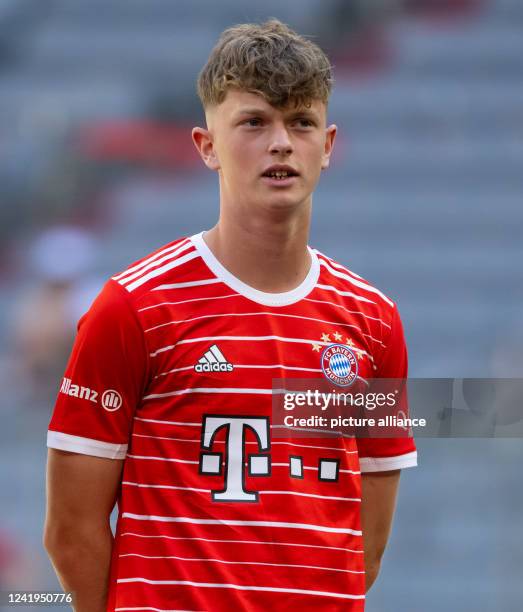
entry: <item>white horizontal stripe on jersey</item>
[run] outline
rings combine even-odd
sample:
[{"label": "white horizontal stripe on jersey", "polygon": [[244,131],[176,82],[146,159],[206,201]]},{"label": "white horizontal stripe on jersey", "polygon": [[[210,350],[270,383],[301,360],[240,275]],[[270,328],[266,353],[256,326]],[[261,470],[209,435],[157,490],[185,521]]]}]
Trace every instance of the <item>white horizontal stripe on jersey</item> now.
[{"label": "white horizontal stripe on jersey", "polygon": [[[283,425],[270,425],[270,429],[282,429],[294,431],[318,433],[328,435],[334,435],[338,437],[349,439],[354,437],[353,435],[345,434],[328,430],[310,428],[290,427]],[[201,427],[201,423],[191,422],[181,422],[169,421],[154,419],[147,419],[139,417],[134,417],[134,419],[145,422],[178,426],[188,426]],[[280,393],[285,392],[285,390],[276,390]],[[176,392],[172,392],[172,394],[176,394]]]},{"label": "white horizontal stripe on jersey", "polygon": [[191,487],[186,487],[171,485],[150,484],[131,482],[133,481],[122,481],[122,485],[130,486],[134,486],[140,488],[155,488],[172,490],[176,490],[191,491],[201,493],[209,493],[212,491],[209,489],[202,489]]},{"label": "white horizontal stripe on jersey", "polygon": [[209,279],[202,279],[195,281],[191,281],[176,283],[159,285],[151,289],[151,291],[154,291],[170,289],[176,289],[192,287],[208,285],[213,284],[222,283],[221,279],[215,278],[211,278]]},{"label": "white horizontal stripe on jersey", "polygon": [[146,559],[175,559],[181,561],[189,561],[219,563],[230,565],[252,565],[259,566],[282,567],[286,567],[306,569],[315,569],[325,571],[330,571],[355,574],[364,574],[364,571],[351,570],[338,568],[319,566],[315,566],[296,564],[273,563],[249,561],[233,561],[210,558],[191,558],[175,556],[151,556],[134,553],[125,553],[119,555],[120,558],[129,557],[136,557]]},{"label": "white horizontal stripe on jersey", "polygon": [[[276,463],[272,462],[270,467],[288,467],[291,465],[288,463]],[[355,471],[343,469],[340,468],[339,471],[341,473],[348,473],[352,474],[357,475],[361,473],[360,471]],[[318,471],[318,467],[314,466],[303,466],[301,467],[305,470]],[[247,465],[247,462],[245,462],[245,465]]]},{"label": "white horizontal stripe on jersey", "polygon": [[[338,501],[361,502],[361,498],[350,498],[335,496],[330,496],[293,491],[279,490],[258,490],[257,492],[261,495],[293,495],[303,497],[308,497],[317,499]],[[191,491],[201,493],[211,493],[211,489],[201,489],[189,487],[184,487],[172,485],[149,484],[127,481],[123,481],[121,485],[134,486],[140,488],[154,488],[172,490],[178,490]]]},{"label": "white horizontal stripe on jersey", "polygon": [[193,517],[173,517],[153,515],[142,515],[128,512],[124,512],[121,517],[142,521],[150,521],[167,522],[184,523],[204,525],[254,526],[257,527],[282,528],[308,530],[327,533],[335,533],[359,536],[363,535],[361,530],[355,530],[348,528],[340,528],[304,523],[295,523],[275,521],[253,521],[218,519],[201,519]]},{"label": "white horizontal stripe on jersey", "polygon": [[355,438],[355,436],[351,434],[345,434],[340,432],[327,429],[322,429],[302,427],[294,427],[283,425],[271,425],[271,429],[282,429],[292,431],[314,433],[318,433],[324,435],[331,435],[337,437],[348,439]]},{"label": "white horizontal stripe on jersey", "polygon": [[200,427],[202,423],[194,422],[185,422],[169,421],[153,419],[144,418],[135,416],[134,419],[139,421],[170,425],[185,426],[191,426]]},{"label": "white horizontal stripe on jersey", "polygon": [[186,239],[179,241],[175,244],[163,249],[139,263],[134,266],[128,268],[121,273],[112,277],[113,280],[119,280],[128,274],[132,273],[143,268],[150,263],[153,262],[163,255],[179,249],[184,246],[189,249],[192,245],[191,241],[187,238]]},{"label": "white horizontal stripe on jersey", "polygon": [[150,271],[127,285],[124,285],[126,289],[130,292],[144,284],[150,280],[158,277],[169,271],[194,259],[200,256],[196,250],[189,253]]},{"label": "white horizontal stripe on jersey", "polygon": [[[153,460],[160,461],[173,462],[187,464],[193,464],[198,465],[199,461],[186,460],[175,458],[162,457],[146,455],[141,455],[127,454],[127,457],[130,458],[140,460]],[[276,462],[272,462],[270,467],[289,467],[291,464],[283,462],[280,463]],[[348,473],[356,475],[361,473],[358,471],[346,470],[340,468],[339,471],[341,473]],[[304,470],[318,471],[318,467],[314,466],[303,466]],[[248,462],[244,461],[244,466],[248,467]]]},{"label": "white horizontal stripe on jersey", "polygon": [[313,249],[316,254],[321,256],[327,260],[332,266],[341,270],[360,280],[364,281],[364,279],[360,276],[339,263],[334,261],[333,259],[316,249]]},{"label": "white horizontal stripe on jersey", "polygon": [[[192,343],[200,341],[219,340],[259,341],[276,340],[283,342],[306,344],[317,344],[327,346],[334,343],[324,341],[303,339],[301,338],[292,338],[273,335],[269,336],[220,336],[212,337],[190,338],[185,339],[178,342],[170,348],[176,347],[174,346]],[[374,360],[372,355],[363,349],[353,345],[352,349],[365,355],[373,362]],[[150,356],[155,356],[155,354],[150,354]]]},{"label": "white horizontal stripe on jersey", "polygon": [[153,379],[156,379],[160,377],[179,372],[191,370],[194,370],[195,365],[189,365],[191,366],[186,366],[178,368],[175,368],[171,370],[164,372],[154,376]]},{"label": "white horizontal stripe on jersey", "polygon": [[377,303],[367,298],[349,291],[343,291],[335,287],[330,285],[321,284],[317,283],[316,288],[322,289],[328,291],[332,291],[337,294],[342,296],[351,297],[357,300],[372,304],[376,304]]},{"label": "white horizontal stripe on jersey", "polygon": [[166,266],[159,267],[159,264],[165,264],[165,262],[180,262],[180,264],[193,259],[199,255],[195,251],[191,251],[181,257],[179,252],[187,250],[187,247],[166,255],[144,267],[143,269],[133,273],[119,281],[124,286],[129,284],[134,280],[144,277],[145,273],[147,273],[151,270],[155,271],[157,270],[164,269]]},{"label": "white horizontal stripe on jersey", "polygon": [[[295,431],[319,433],[327,435],[334,435],[334,436],[348,439],[353,438],[355,435],[345,434],[326,429],[324,430],[311,428],[289,427],[282,425],[270,425],[270,429],[282,429]],[[150,422],[160,424],[180,426],[188,426],[201,427],[201,423],[193,422],[181,422],[169,421],[154,419],[149,419],[138,417],[134,417],[134,419],[145,422]],[[285,390],[275,390],[279,393],[288,392]]]},{"label": "white horizontal stripe on jersey", "polygon": [[166,440],[177,441],[182,442],[201,443],[201,439],[189,439],[169,437],[148,435],[140,434],[134,432],[133,431],[132,436],[144,438],[148,438]]},{"label": "white horizontal stripe on jersey", "polygon": [[259,341],[278,340],[284,342],[307,344],[312,345],[312,344],[327,345],[332,344],[327,342],[319,341],[312,339],[294,338],[290,338],[273,335],[267,336],[216,336],[204,337],[188,338],[171,345],[160,348],[150,354],[151,357],[155,357],[159,354],[173,349],[179,345],[199,342],[203,342],[223,340],[250,341]]},{"label": "white horizontal stripe on jersey", "polygon": [[260,312],[250,312],[248,313],[227,313],[203,315],[181,320],[176,320],[165,322],[144,330],[147,333],[167,326],[191,322],[204,319],[215,319],[223,317],[235,317],[258,316],[283,317],[317,322],[322,323],[336,327],[350,327],[360,331],[363,335],[382,345],[381,341],[366,333],[358,326],[353,324],[336,322],[305,316],[282,313]]},{"label": "white horizontal stripe on jersey", "polygon": [[301,543],[283,542],[256,540],[258,541],[244,540],[217,539],[197,537],[181,536],[156,535],[144,534],[140,534],[132,532],[123,532],[120,537],[129,536],[151,539],[184,540],[190,540],[210,542],[220,543],[253,544],[279,546],[286,546],[297,547],[314,548],[328,550],[334,550],[358,554],[363,554],[363,550],[352,549],[348,548],[323,545],[307,544]]},{"label": "white horizontal stripe on jersey", "polygon": [[309,298],[302,298],[306,301],[317,303],[328,304],[335,307],[340,308],[348,313],[352,314],[356,314],[360,315],[365,318],[376,321],[385,326],[386,327],[391,328],[391,326],[381,319],[356,310],[351,310],[340,304],[334,302]]},{"label": "white horizontal stripe on jersey", "polygon": [[[285,366],[281,364],[262,365],[246,364],[238,364],[234,363],[234,368],[245,369],[277,369],[314,372],[322,372],[321,368],[309,368],[294,366]],[[156,378],[154,379],[164,376],[181,371],[194,370],[194,365],[179,368],[175,368],[171,370],[163,372],[153,377]]]},{"label": "white horizontal stripe on jersey", "polygon": [[[148,400],[165,398],[194,393],[225,394],[241,394],[280,395],[288,393],[296,393],[296,391],[285,389],[261,389],[239,388],[229,388],[225,387],[219,388],[204,388],[192,387],[174,391],[152,394],[143,397],[142,400]],[[358,376],[357,379],[368,385],[369,385],[368,381]],[[319,431],[321,430],[307,429],[303,429],[303,431]],[[285,426],[286,429],[294,429],[299,430],[299,428],[294,428]]]},{"label": "white horizontal stripe on jersey", "polygon": [[178,301],[174,302],[162,302],[154,304],[139,309],[136,311],[140,312],[167,305],[176,305],[188,303],[193,302],[214,300],[223,299],[234,297],[239,297],[239,294],[228,294],[221,296],[213,296],[201,298],[196,298],[185,300]]},{"label": "white horizontal stripe on jersey", "polygon": [[[295,371],[317,372],[321,374],[322,370],[318,368],[308,368],[293,366],[284,366],[280,364],[266,365],[234,364],[234,368],[243,369],[279,369]],[[157,378],[178,372],[191,370],[195,369],[193,365],[180,368],[176,368],[159,374],[153,377],[153,379],[157,379]],[[371,384],[365,379],[360,376],[357,376],[357,380],[361,381],[368,386]]]},{"label": "white horizontal stripe on jersey", "polygon": [[127,457],[130,458],[140,460],[152,460],[172,462],[187,464],[193,464],[198,465],[199,461],[185,460],[174,458],[161,457],[153,456],[145,456],[139,455],[127,454]]},{"label": "white horizontal stripe on jersey", "polygon": [[141,398],[144,400],[155,399],[193,393],[214,393],[237,394],[260,394],[264,395],[279,394],[283,394],[290,391],[283,389],[263,389],[241,388],[201,388],[195,387],[193,388],[188,388],[164,393],[150,394]]},{"label": "white horizontal stripe on jersey", "polygon": [[[162,347],[150,353],[150,357],[155,357],[159,354],[173,349],[177,346],[191,343],[212,341],[214,342],[224,340],[247,341],[262,341],[277,340],[283,342],[314,345],[312,344],[327,346],[333,343],[313,339],[293,338],[285,337],[274,335],[269,335],[267,336],[218,336],[202,337],[188,338],[180,341],[174,344]],[[374,361],[372,355],[363,349],[356,347],[352,347],[357,351],[363,353],[372,361]]]},{"label": "white horizontal stripe on jersey", "polygon": [[276,369],[291,370],[313,372],[320,372],[323,371],[319,368],[310,368],[295,366],[288,366],[280,364],[261,365],[249,364],[236,364],[235,362],[234,366],[235,368],[246,369]]},{"label": "white horizontal stripe on jersey", "polygon": [[336,270],[324,259],[320,257],[319,259],[320,265],[324,267],[329,273],[338,278],[349,281],[353,285],[378,296],[390,306],[393,307],[394,305],[392,301],[380,291],[374,287],[365,283],[365,282],[358,280],[347,274],[340,272]]},{"label": "white horizontal stripe on jersey", "polygon": [[[283,445],[301,448],[307,448],[325,450],[330,450],[342,452],[345,454],[358,454],[358,451],[354,450],[355,451],[345,450],[344,448],[299,444],[289,442],[277,441],[271,441],[271,446],[276,445]],[[193,439],[179,438],[159,436],[139,434],[133,432],[132,436],[147,438],[159,439],[195,443],[201,444],[201,439]],[[245,444],[259,446],[259,443],[255,441],[245,441]],[[215,440],[213,444],[225,444],[225,440]]]},{"label": "white horizontal stripe on jersey", "polygon": [[171,609],[163,609],[151,607],[137,606],[139,607],[123,607],[115,608],[115,612],[123,611],[142,610],[149,610],[155,612],[206,612],[204,611],[198,611]]},{"label": "white horizontal stripe on jersey", "polygon": [[328,496],[316,494],[305,493],[294,491],[287,491],[259,490],[260,495],[294,495],[302,497],[308,497],[325,500],[342,501],[357,503],[361,503],[361,498],[347,498],[335,496]]},{"label": "white horizontal stripe on jersey", "polygon": [[224,588],[248,591],[255,591],[299,594],[321,596],[346,599],[365,599],[365,595],[360,595],[346,594],[331,592],[278,587],[272,587],[248,585],[240,585],[228,583],[206,583],[190,581],[172,580],[152,580],[141,577],[135,577],[131,578],[119,578],[116,583],[121,583],[140,582],[153,585],[184,585],[196,587],[213,588]]},{"label": "white horizontal stripe on jersey", "polygon": [[125,284],[139,277],[144,275],[147,271],[157,267],[160,264],[177,258],[184,252],[191,248],[191,243],[189,242],[180,246],[169,253],[158,254],[153,261],[146,262],[137,269],[133,271],[127,270],[124,275],[119,275],[118,283]]},{"label": "white horizontal stripe on jersey", "polygon": [[[288,442],[271,442],[271,445],[287,445],[294,446],[300,448],[310,448],[324,450],[329,450],[340,451],[346,454],[358,454],[358,451],[349,451],[339,447],[331,447],[310,445],[300,444],[296,444]],[[247,444],[259,444],[256,442],[247,442]]]}]

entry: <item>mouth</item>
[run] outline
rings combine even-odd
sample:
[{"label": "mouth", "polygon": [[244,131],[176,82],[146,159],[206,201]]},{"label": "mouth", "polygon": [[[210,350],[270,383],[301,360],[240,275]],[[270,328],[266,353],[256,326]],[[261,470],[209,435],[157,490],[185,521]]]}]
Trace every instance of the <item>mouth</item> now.
[{"label": "mouth", "polygon": [[272,184],[276,184],[287,185],[292,183],[299,175],[292,167],[288,166],[272,166],[265,171],[262,175],[262,177]]}]

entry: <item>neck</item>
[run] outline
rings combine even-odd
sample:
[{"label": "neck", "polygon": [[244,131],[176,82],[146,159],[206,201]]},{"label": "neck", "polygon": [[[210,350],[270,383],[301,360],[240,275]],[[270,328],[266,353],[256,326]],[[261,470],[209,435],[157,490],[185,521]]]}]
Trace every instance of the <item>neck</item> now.
[{"label": "neck", "polygon": [[310,202],[297,214],[290,216],[287,212],[279,214],[272,211],[259,214],[231,214],[226,207],[222,207],[220,218],[216,226],[204,234],[205,241],[215,256],[230,273],[253,288],[269,293],[280,293],[289,291],[300,285],[310,271],[311,259],[307,247],[311,207]]}]

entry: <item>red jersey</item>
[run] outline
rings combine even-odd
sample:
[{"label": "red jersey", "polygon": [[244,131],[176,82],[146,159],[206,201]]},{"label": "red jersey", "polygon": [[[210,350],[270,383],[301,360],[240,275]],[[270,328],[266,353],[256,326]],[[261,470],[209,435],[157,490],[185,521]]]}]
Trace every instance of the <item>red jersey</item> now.
[{"label": "red jersey", "polygon": [[[401,322],[395,304],[366,281],[319,252],[309,248],[312,263],[307,277],[292,291],[276,294],[255,290],[229,273],[215,258],[200,234],[170,243],[110,279],[78,325],[78,333],[49,427],[48,447],[124,461],[112,562],[108,610],[326,610],[363,611],[366,594],[360,514],[361,493],[360,472],[398,469],[416,465],[417,455],[413,438],[357,439],[353,437],[292,439],[271,435],[272,379],[322,377],[321,353],[334,342],[350,348],[358,361],[358,377],[407,378],[407,356]],[[333,367],[341,377],[345,364],[341,355]]]}]

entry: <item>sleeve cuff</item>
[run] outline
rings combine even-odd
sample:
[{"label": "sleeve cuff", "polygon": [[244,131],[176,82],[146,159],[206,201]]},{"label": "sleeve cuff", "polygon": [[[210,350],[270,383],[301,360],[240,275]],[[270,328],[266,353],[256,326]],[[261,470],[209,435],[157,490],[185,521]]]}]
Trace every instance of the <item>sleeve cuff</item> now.
[{"label": "sleeve cuff", "polygon": [[78,436],[68,434],[51,430],[47,431],[47,447],[82,454],[112,459],[125,459],[128,446],[127,444],[115,444]]},{"label": "sleeve cuff", "polygon": [[374,472],[394,470],[417,466],[417,451],[413,451],[402,455],[390,457],[360,457],[360,469],[362,473],[369,472]]}]

